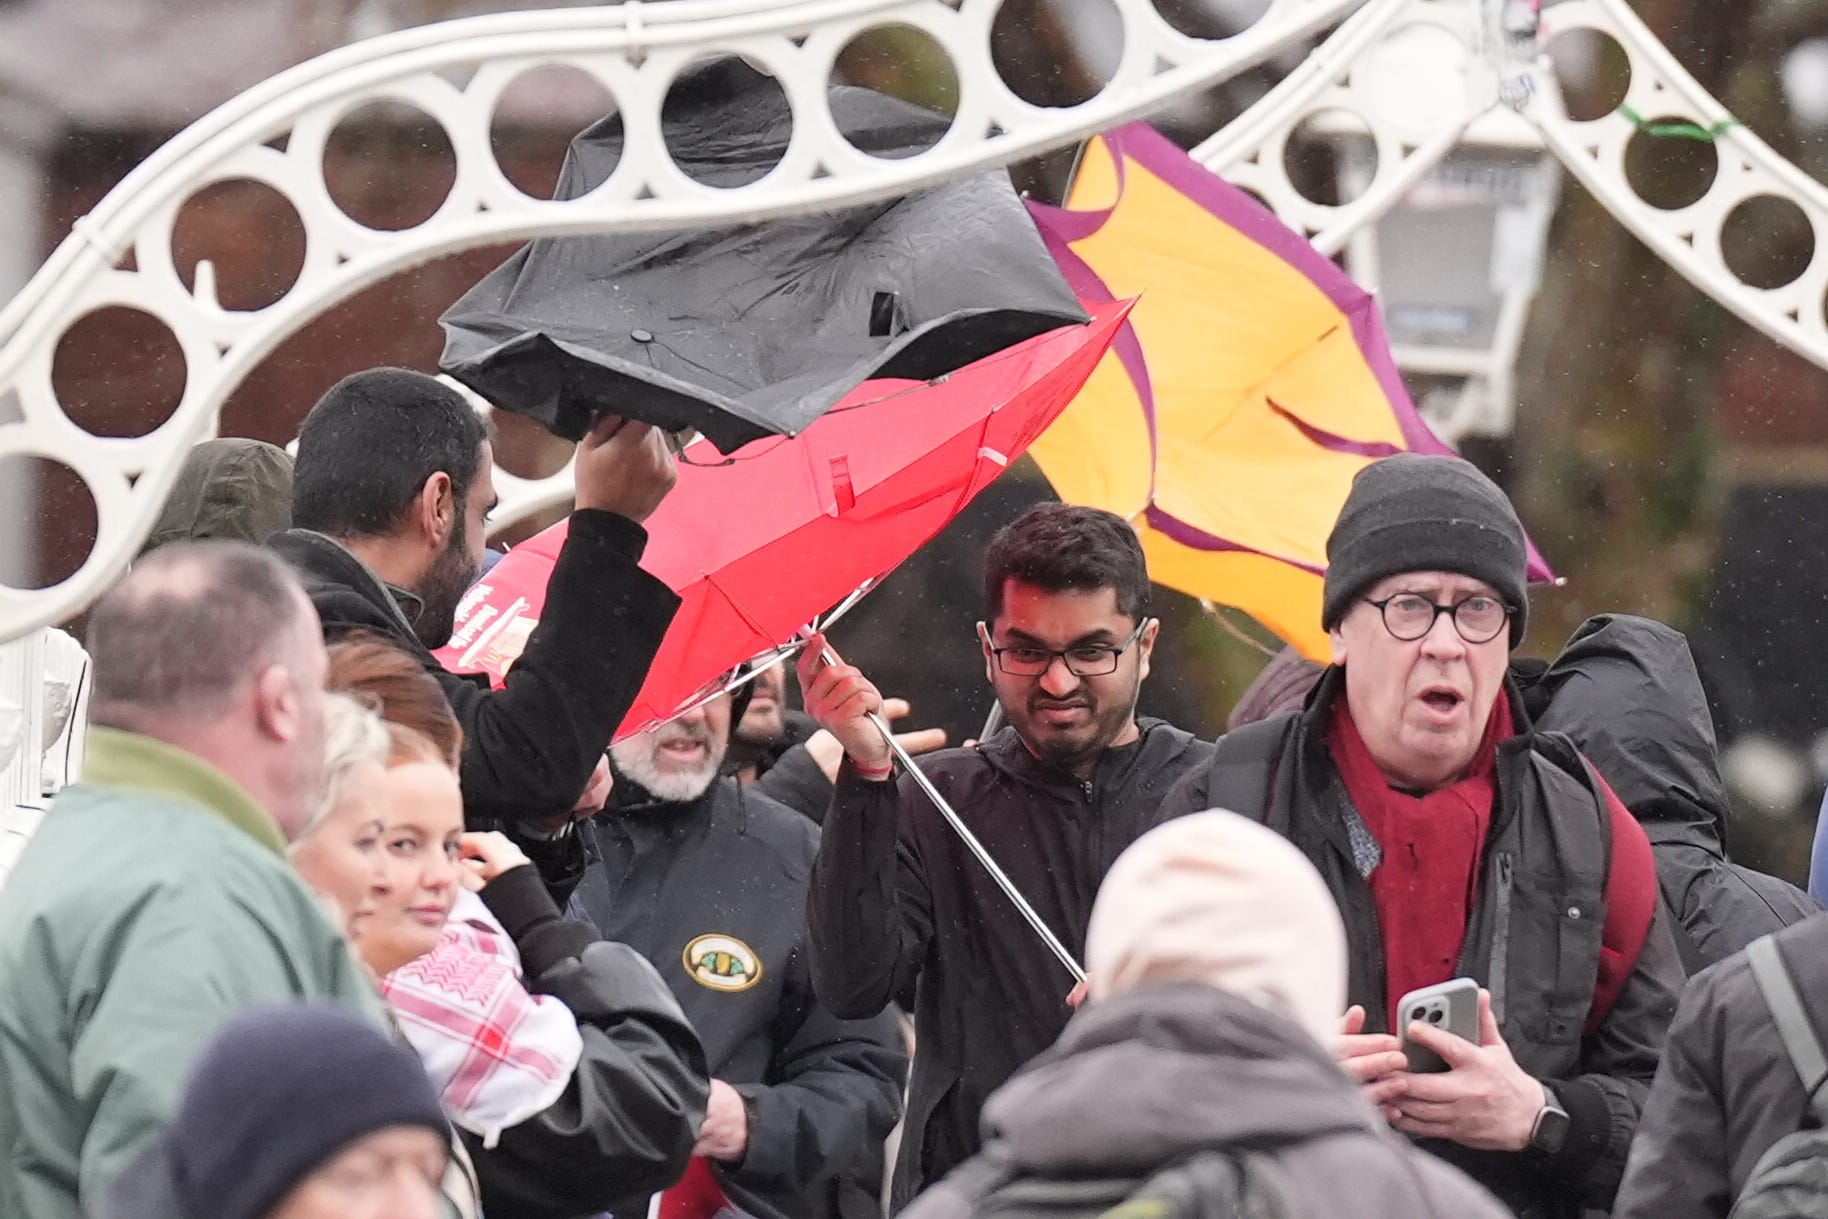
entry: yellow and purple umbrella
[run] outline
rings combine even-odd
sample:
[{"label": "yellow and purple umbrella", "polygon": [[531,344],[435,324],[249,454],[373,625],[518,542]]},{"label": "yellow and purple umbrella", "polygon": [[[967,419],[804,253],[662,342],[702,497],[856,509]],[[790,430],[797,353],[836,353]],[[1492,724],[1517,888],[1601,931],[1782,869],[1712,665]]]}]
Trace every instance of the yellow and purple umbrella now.
[{"label": "yellow and purple umbrella", "polygon": [[[1091,141],[1065,208],[1029,205],[1052,253],[1082,301],[1140,297],[1126,325],[1072,406],[1030,449],[1055,490],[1065,501],[1107,508],[1135,523],[1157,583],[1243,610],[1313,659],[1327,659],[1327,639],[1320,626],[1325,541],[1357,471],[1374,460],[1403,451],[1451,453],[1422,420],[1400,380],[1374,300],[1342,271],[1245,193],[1205,169],[1153,129],[1136,122]],[[1553,578],[1532,546],[1531,578]]]}]

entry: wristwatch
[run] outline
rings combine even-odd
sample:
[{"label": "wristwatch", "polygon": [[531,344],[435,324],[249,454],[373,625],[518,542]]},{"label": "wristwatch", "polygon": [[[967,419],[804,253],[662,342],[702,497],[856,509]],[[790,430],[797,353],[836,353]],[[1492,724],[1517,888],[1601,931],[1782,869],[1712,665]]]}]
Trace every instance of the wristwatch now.
[{"label": "wristwatch", "polygon": [[1570,1126],[1570,1117],[1560,1103],[1556,1093],[1545,1083],[1543,1087],[1545,1104],[1536,1116],[1529,1140],[1529,1149],[1545,1155],[1552,1155],[1560,1151],[1565,1143]]}]

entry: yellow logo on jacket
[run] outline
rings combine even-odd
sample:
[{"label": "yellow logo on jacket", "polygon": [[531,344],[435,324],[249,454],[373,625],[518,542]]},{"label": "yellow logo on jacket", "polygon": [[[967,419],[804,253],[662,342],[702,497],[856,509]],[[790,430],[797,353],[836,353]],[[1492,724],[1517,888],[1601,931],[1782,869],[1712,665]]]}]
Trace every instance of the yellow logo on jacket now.
[{"label": "yellow logo on jacket", "polygon": [[762,966],[754,951],[740,940],[721,934],[708,934],[696,938],[687,945],[683,954],[683,963],[689,975],[700,984],[710,989],[725,992],[741,992],[760,983]]}]

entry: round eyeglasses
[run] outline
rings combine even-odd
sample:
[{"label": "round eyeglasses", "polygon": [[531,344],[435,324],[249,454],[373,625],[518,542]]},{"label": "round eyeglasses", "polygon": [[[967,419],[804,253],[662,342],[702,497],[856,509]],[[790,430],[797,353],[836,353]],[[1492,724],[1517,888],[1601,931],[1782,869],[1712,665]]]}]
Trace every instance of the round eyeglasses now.
[{"label": "round eyeglasses", "polygon": [[1382,600],[1366,599],[1366,603],[1377,608],[1390,635],[1404,642],[1420,640],[1432,630],[1437,619],[1444,614],[1450,616],[1457,632],[1468,644],[1482,644],[1490,641],[1505,629],[1512,612],[1504,603],[1490,596],[1475,595],[1451,604],[1439,604],[1418,593],[1399,593]]}]

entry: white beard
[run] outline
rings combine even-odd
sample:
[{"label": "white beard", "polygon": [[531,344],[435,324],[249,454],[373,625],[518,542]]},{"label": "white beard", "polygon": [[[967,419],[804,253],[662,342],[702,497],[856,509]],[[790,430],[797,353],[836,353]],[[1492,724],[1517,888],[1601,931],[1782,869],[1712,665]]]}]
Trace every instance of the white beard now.
[{"label": "white beard", "polygon": [[[614,743],[610,751],[617,769],[661,802],[690,803],[702,796],[716,779],[725,755],[727,742],[710,739],[709,734],[673,724]],[[654,760],[663,743],[683,738],[700,740],[707,747],[703,760],[688,769],[664,768]]]}]

